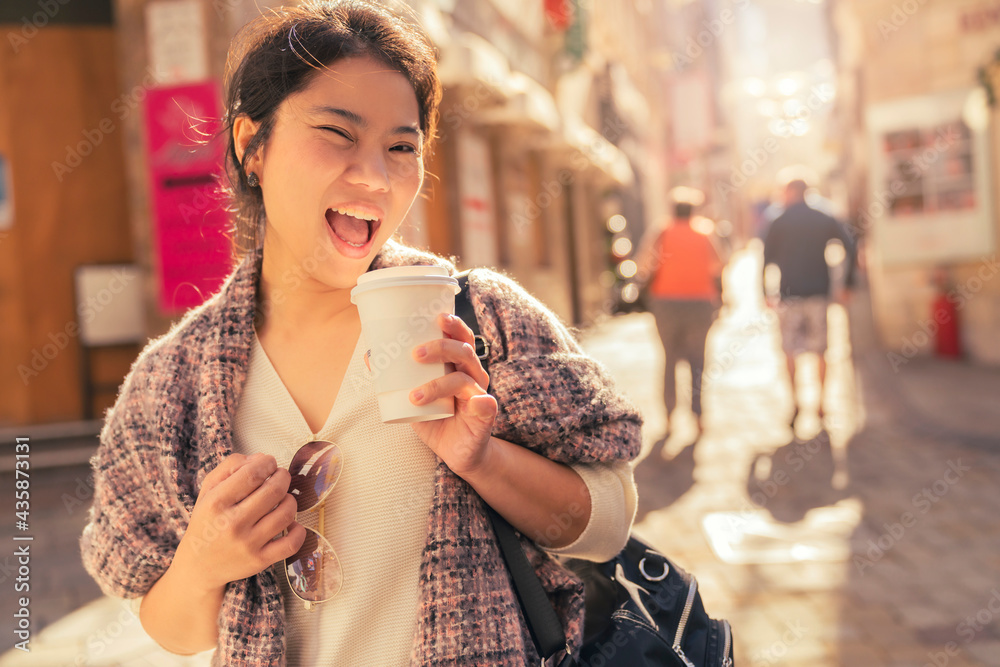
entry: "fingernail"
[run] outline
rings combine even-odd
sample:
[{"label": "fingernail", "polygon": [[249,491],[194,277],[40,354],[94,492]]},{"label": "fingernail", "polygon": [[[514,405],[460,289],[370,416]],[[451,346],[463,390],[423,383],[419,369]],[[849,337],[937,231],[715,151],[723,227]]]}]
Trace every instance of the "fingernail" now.
[{"label": "fingernail", "polygon": [[423,358],[427,356],[427,351],[426,347],[422,346],[418,346],[415,350],[415,354],[418,359]]},{"label": "fingernail", "polygon": [[411,394],[411,401],[415,403],[421,403],[424,397],[424,393],[420,390],[414,390]]}]

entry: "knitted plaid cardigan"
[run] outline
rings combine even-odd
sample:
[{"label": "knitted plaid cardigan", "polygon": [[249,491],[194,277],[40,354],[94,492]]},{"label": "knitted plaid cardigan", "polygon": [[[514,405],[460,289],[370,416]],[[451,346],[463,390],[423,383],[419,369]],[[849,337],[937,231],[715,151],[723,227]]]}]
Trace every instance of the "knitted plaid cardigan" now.
[{"label": "knitted plaid cardigan", "polygon": [[[260,255],[245,258],[215,296],[186,315],[170,332],[149,345],[137,359],[106,419],[92,464],[96,487],[89,522],[80,542],[85,566],[106,594],[130,599],[144,595],[165,572],[184,533],[204,477],[232,452],[232,421],[246,375],[254,331],[255,301]],[[632,405],[617,393],[602,366],[587,357],[554,315],[509,279],[489,270],[476,270],[469,280],[469,293],[489,347],[492,388],[500,407],[493,434],[521,444],[558,462],[603,462],[636,457],[640,446],[640,418]],[[411,665],[521,667],[538,659],[480,497],[439,460],[420,571],[421,605],[411,658]],[[278,580],[280,564],[227,586],[219,616],[219,641],[213,664],[271,667],[285,664],[284,611]],[[567,630],[568,642],[574,651],[582,644],[582,583],[524,537],[525,549]],[[443,259],[389,241],[370,268],[417,264],[454,267]]]}]

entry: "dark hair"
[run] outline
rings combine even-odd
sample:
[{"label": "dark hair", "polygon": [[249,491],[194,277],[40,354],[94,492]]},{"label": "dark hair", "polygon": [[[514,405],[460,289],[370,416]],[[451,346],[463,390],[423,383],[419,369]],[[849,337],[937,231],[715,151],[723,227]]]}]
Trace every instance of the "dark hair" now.
[{"label": "dark hair", "polygon": [[690,219],[693,209],[692,203],[687,202],[677,202],[674,206],[674,215],[675,219],[684,220]]},{"label": "dark hair", "polygon": [[224,164],[230,187],[226,188],[234,213],[234,244],[240,253],[257,249],[265,213],[260,189],[249,187],[246,170],[237,156],[233,128],[236,117],[245,115],[258,124],[258,130],[246,147],[243,158],[253,155],[266,144],[273,129],[277,109],[286,98],[308,86],[316,72],[343,58],[369,56],[405,75],[415,91],[419,112],[419,123],[425,137],[423,156],[428,155],[434,140],[442,91],[437,72],[434,47],[415,26],[371,0],[317,0],[298,6],[271,10],[244,26],[233,41],[227,58],[225,82],[225,111],[221,131],[226,134],[227,150]]},{"label": "dark hair", "polygon": [[795,193],[799,196],[802,196],[808,189],[808,184],[803,179],[794,179],[787,183],[786,187],[786,191],[790,191]]}]

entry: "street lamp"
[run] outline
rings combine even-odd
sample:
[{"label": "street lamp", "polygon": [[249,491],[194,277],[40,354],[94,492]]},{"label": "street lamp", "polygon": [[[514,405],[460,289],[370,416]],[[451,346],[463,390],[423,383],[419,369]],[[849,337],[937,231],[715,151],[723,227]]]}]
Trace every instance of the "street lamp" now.
[{"label": "street lamp", "polygon": [[610,217],[607,222],[607,228],[611,233],[616,234],[624,231],[627,224],[625,217],[619,214],[617,214]]}]

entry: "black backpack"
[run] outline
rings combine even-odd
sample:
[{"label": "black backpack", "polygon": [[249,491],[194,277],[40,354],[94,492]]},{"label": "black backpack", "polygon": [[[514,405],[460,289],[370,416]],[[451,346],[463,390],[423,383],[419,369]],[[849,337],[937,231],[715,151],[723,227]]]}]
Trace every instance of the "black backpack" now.
[{"label": "black backpack", "polygon": [[733,667],[733,645],[729,621],[712,619],[706,613],[695,578],[633,535],[623,550],[611,561],[597,563],[575,559],[564,563],[585,583],[585,638],[579,662],[582,666],[651,665]]},{"label": "black backpack", "polygon": [[[642,667],[648,665],[675,667],[733,667],[732,630],[728,621],[711,619],[705,610],[695,578],[633,535],[620,553],[610,561],[599,563],[571,558],[563,564],[581,578],[585,587],[585,636],[579,662],[567,653],[563,628],[543,588],[522,549],[515,531],[505,519],[486,506],[495,531],[527,624],[539,654],[547,661],[561,652],[565,653],[558,667]],[[485,367],[488,350],[467,292],[468,271],[458,276],[461,291],[456,297],[456,313],[475,334],[477,354]]]}]

